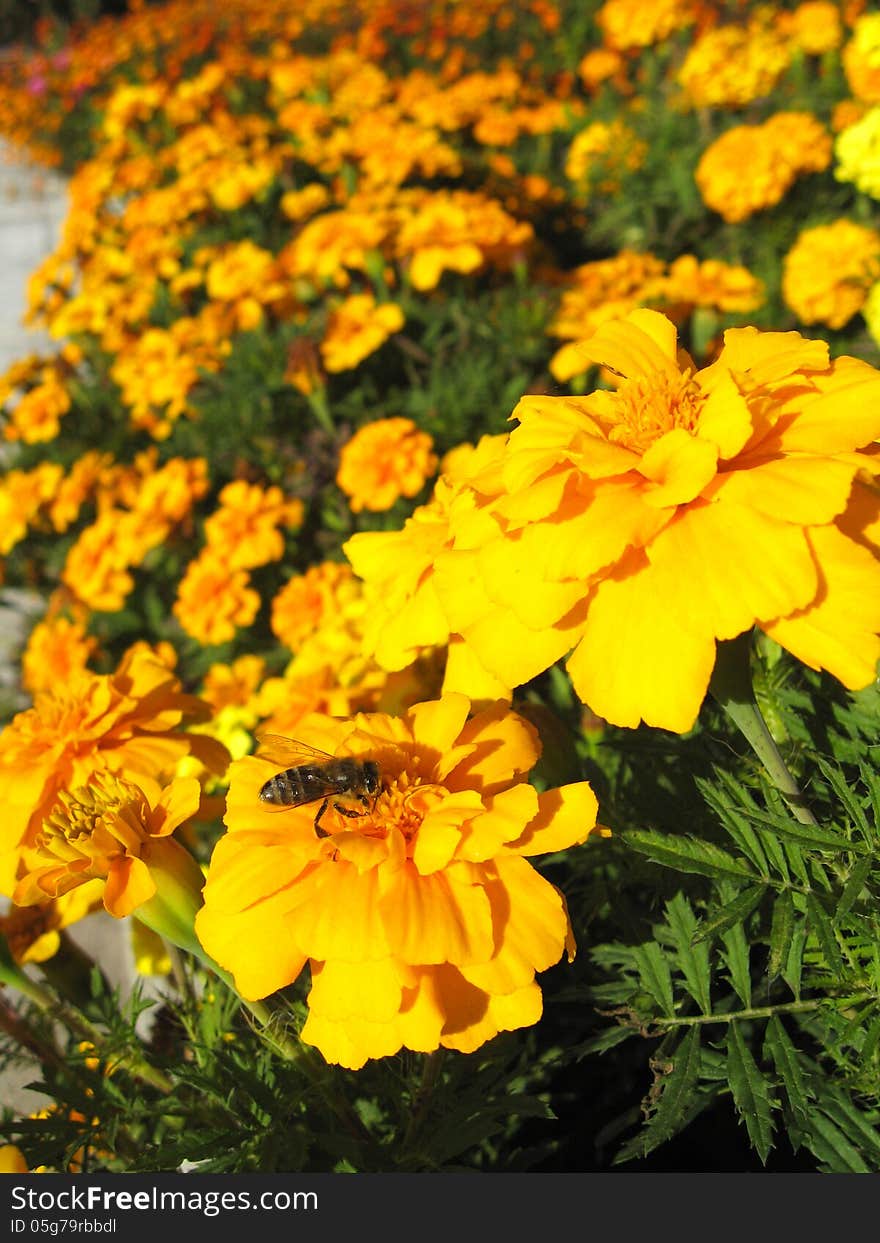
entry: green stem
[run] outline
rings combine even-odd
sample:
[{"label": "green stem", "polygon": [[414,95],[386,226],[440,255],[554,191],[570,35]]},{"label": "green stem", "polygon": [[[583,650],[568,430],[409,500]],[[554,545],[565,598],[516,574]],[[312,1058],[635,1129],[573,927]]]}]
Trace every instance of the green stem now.
[{"label": "green stem", "polygon": [[[728,1023],[741,1020],[769,1019],[778,1014],[793,1013],[804,1013],[816,1010],[830,1002],[827,997],[762,1007],[745,1009],[723,1014],[701,1015],[673,1018],[657,1018],[652,1020],[653,1026],[665,1029],[720,1023]],[[866,1001],[877,1001],[876,992],[866,991],[844,999],[849,1004],[856,1004]]]},{"label": "green stem", "polygon": [[761,762],[772,783],[781,794],[794,815],[801,823],[815,826],[817,821],[805,803],[803,794],[784,761],[755,701],[752,689],[750,667],[751,633],[747,632],[732,640],[719,643],[715,667],[709,687],[710,692],[741,732]]},{"label": "green stem", "polygon": [[438,1078],[444,1054],[444,1048],[440,1048],[426,1057],[421,1079],[413,1104],[409,1122],[403,1139],[402,1150],[407,1151],[418,1133]]}]

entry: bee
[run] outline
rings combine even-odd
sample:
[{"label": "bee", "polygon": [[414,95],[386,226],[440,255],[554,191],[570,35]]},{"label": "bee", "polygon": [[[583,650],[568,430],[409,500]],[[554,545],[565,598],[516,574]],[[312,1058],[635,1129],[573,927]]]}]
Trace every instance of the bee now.
[{"label": "bee", "polygon": [[[320,821],[330,805],[343,816],[353,818],[363,817],[371,811],[382,788],[381,772],[377,762],[349,756],[333,756],[310,746],[276,735],[259,735],[258,755],[289,766],[272,776],[260,789],[259,799],[279,810],[301,806],[321,800],[313,822],[318,837],[326,837],[330,834],[320,827]],[[346,804],[343,799],[358,803],[359,809]]]}]

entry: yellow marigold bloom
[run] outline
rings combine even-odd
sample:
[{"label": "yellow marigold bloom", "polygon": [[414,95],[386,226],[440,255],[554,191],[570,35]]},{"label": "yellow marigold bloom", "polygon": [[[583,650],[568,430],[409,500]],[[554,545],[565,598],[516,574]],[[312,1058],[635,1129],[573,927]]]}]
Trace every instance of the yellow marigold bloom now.
[{"label": "yellow marigold bloom", "polygon": [[108,511],[83,530],[68,552],[60,578],[76,597],[95,611],[118,611],[133,588],[134,582],[128,568],[140,559],[130,538],[135,535],[133,527],[126,526],[119,511]]},{"label": "yellow marigold bloom", "polygon": [[218,508],[205,520],[205,535],[208,548],[229,567],[235,569],[250,569],[279,559],[284,553],[284,539],[278,527],[300,526],[305,508],[299,498],[287,499],[278,486],[262,487],[243,480],[235,480],[225,486],[220,493]]},{"label": "yellow marigold bloom", "polygon": [[53,440],[60,432],[60,420],[69,411],[71,403],[69,395],[57,367],[49,366],[43,369],[39,382],[23,394],[11,411],[9,423],[4,428],[4,438],[31,444]]},{"label": "yellow marigold bloom", "polygon": [[[809,113],[790,112],[777,114],[761,125],[743,125],[732,128],[719,137],[703,154],[696,170],[695,178],[705,204],[731,223],[740,222],[755,213],[778,203],[798,176],[826,169],[831,162],[832,140],[824,126]],[[748,177],[742,174],[748,168]]]},{"label": "yellow marigold bloom", "polygon": [[807,0],[791,12],[780,11],[776,17],[777,28],[804,53],[817,56],[831,51],[839,47],[844,36],[839,7],[830,0]]},{"label": "yellow marigold bloom", "polygon": [[305,574],[292,577],[281,589],[273,600],[271,612],[271,628],[276,637],[292,651],[296,651],[327,619],[336,616],[347,602],[359,596],[360,592],[350,566],[343,563],[325,561],[309,568]]},{"label": "yellow marigold bloom", "polygon": [[621,176],[640,167],[647,151],[647,145],[619,118],[609,123],[598,121],[589,125],[575,136],[566,155],[565,174],[573,182],[587,189],[594,187],[602,193],[613,193],[619,189]]},{"label": "yellow marigold bloom", "polygon": [[330,202],[330,194],[328,189],[322,184],[315,182],[307,185],[300,190],[286,192],[281,199],[280,206],[284,215],[293,220],[298,221],[307,219],[314,215]]},{"label": "yellow marigold bloom", "polygon": [[842,328],[861,310],[870,288],[880,277],[880,232],[845,219],[804,230],[784,260],[782,291],[785,302],[804,324],[823,323],[834,329]]},{"label": "yellow marigold bloom", "polygon": [[504,705],[495,705],[469,719],[470,702],[460,694],[412,707],[401,719],[375,713],[344,720],[316,716],[300,723],[299,738],[324,752],[377,764],[382,788],[364,801],[336,800],[355,816],[343,816],[331,802],[321,821],[322,837],[315,831],[316,804],[277,812],[259,798],[260,789],[285,763],[251,755],[233,765],[225,820],[228,829],[212,855],[196,932],[209,954],[234,975],[237,988],[245,998],[261,998],[292,983],[310,963],[309,1013],[301,1039],[318,1047],[327,1061],[355,1069],[405,1048],[427,1053],[442,1046],[469,1053],[502,1031],[533,1025],[541,1018],[542,998],[535,976],[575,950],[563,898],[527,861],[530,856],[583,843],[595,826],[596,799],[585,781],[539,794],[524,778],[539,756],[534,728]]},{"label": "yellow marigold bloom", "polygon": [[349,499],[351,509],[358,513],[365,509],[376,512],[387,510],[401,497],[413,497],[420,491],[429,477],[436,471],[437,458],[433,450],[433,438],[409,419],[402,416],[376,420],[361,427],[341,449],[336,482]]},{"label": "yellow marigold bloom", "polygon": [[678,74],[678,81],[695,107],[741,107],[770,94],[778,79],[789,65],[791,57],[791,47],[782,35],[756,22],[748,28],[732,25],[726,25],[707,30],[694,41]]},{"label": "yellow marigold bloom", "polygon": [[338,372],[351,369],[380,348],[389,337],[404,326],[404,314],[400,307],[393,303],[377,304],[372,294],[364,293],[350,296],[330,312],[326,332],[320,344],[320,350],[327,372]]},{"label": "yellow marigold bloom", "polygon": [[215,645],[233,639],[238,628],[252,625],[260,606],[260,597],[249,585],[249,576],[246,570],[231,568],[223,552],[207,547],[197,558],[190,562],[178,588],[177,597],[172,611],[186,633],[204,645]]},{"label": "yellow marigold bloom", "polygon": [[[45,817],[32,845],[23,851],[23,873],[12,896],[15,903],[26,906],[57,899],[90,880],[103,881],[103,906],[115,918],[124,918],[156,898],[160,884],[167,891],[172,884],[191,885],[197,895],[201,887],[201,872],[194,858],[170,835],[197,812],[202,791],[196,778],[175,779],[160,795],[147,796],[136,783],[118,775],[105,772],[95,774],[84,788],[60,791],[52,811]],[[140,915],[149,920],[149,908]]]},{"label": "yellow marigold bloom", "polygon": [[[880,648],[880,569],[857,474],[870,458],[858,454],[880,435],[880,372],[848,356],[830,362],[827,344],[787,334],[728,329],[718,360],[702,371],[678,348],[674,325],[658,312],[637,309],[620,322],[602,326],[587,343],[594,360],[619,376],[617,391],[598,391],[582,398],[524,397],[513,414],[520,421],[503,451],[447,512],[445,537],[436,537],[431,578],[434,605],[448,632],[459,635],[477,663],[512,689],[568,654],[568,670],[578,695],[595,713],[620,726],[648,724],[681,732],[693,727],[713,668],[716,645],[757,625],[809,667],[827,670],[852,689],[872,681]],[[367,545],[363,559],[355,536],[345,549],[369,577],[380,549]],[[397,593],[412,598],[427,585],[405,578]],[[391,657],[402,654],[401,635],[385,637]],[[466,688],[447,673],[446,689]],[[395,563],[409,574],[403,552]]]},{"label": "yellow marigold bloom", "polygon": [[582,58],[578,66],[578,74],[585,88],[590,91],[596,91],[605,81],[612,81],[618,91],[626,93],[628,86],[626,75],[626,60],[620,53],[609,48],[598,48],[588,51]]},{"label": "yellow marigold bloom", "polygon": [[466,274],[474,272],[486,265],[508,267],[515,258],[527,250],[533,239],[532,226],[512,216],[496,201],[481,194],[462,191],[442,192],[420,192],[405,200],[407,213],[398,230],[395,244],[397,256],[409,264],[409,280],[416,289],[423,291],[435,288],[446,269]]},{"label": "yellow marigold bloom", "polygon": [[835,140],[834,151],[837,163],[833,174],[837,180],[853,183],[858,190],[880,200],[880,107],[873,107],[861,118],[841,131]]},{"label": "yellow marigold bloom", "polygon": [[844,48],[842,55],[844,70],[853,95],[864,102],[873,104],[880,103],[880,14],[862,15],[855,24],[852,36]]},{"label": "yellow marigold bloom", "polygon": [[4,810],[0,828],[0,892],[10,893],[20,849],[32,845],[45,817],[51,812],[60,791],[85,786],[94,774],[105,771],[133,778],[151,796],[158,793],[157,780],[173,772],[181,757],[193,753],[214,772],[223,772],[228,757],[224,748],[212,740],[187,732],[189,724],[208,718],[210,710],[202,700],[182,692],[179,681],[160,660],[142,646],[128,652],[114,674],[99,675],[86,671],[35,696],[33,707],[16,715],[0,735],[0,797]]},{"label": "yellow marigold bloom", "polygon": [[97,639],[88,635],[84,624],[57,615],[38,623],[31,631],[22,658],[22,684],[32,694],[65,684],[77,674],[84,670],[97,647]]},{"label": "yellow marigold bloom", "polygon": [[259,657],[244,654],[231,664],[217,663],[211,665],[206,674],[200,692],[202,698],[217,712],[229,705],[239,707],[247,705],[261,683],[265,673],[265,662]]},{"label": "yellow marigold bloom", "polygon": [[46,462],[29,471],[10,470],[0,478],[0,555],[6,555],[27,535],[28,529],[35,521],[44,507],[51,503],[56,494],[64,469],[55,463]]},{"label": "yellow marigold bloom", "polygon": [[663,301],[671,318],[676,318],[685,309],[689,314],[696,307],[713,309],[722,312],[745,313],[756,309],[764,302],[764,284],[746,268],[740,265],[731,265],[719,260],[700,261],[693,255],[684,255],[670,263],[663,286]]},{"label": "yellow marigold bloom", "polygon": [[871,289],[862,308],[862,313],[869,331],[874,341],[880,344],[880,282]]},{"label": "yellow marigold bloom", "polygon": [[609,48],[621,51],[647,47],[661,42],[677,31],[685,28],[695,21],[698,7],[695,0],[660,0],[647,8],[636,0],[606,0],[596,15],[596,21],[603,33],[605,41]]},{"label": "yellow marigold bloom", "polygon": [[97,451],[88,451],[74,463],[61,481],[49,508],[49,516],[55,532],[63,533],[76,520],[82,506],[93,494],[98,483],[111,463],[110,455],[102,454]]}]

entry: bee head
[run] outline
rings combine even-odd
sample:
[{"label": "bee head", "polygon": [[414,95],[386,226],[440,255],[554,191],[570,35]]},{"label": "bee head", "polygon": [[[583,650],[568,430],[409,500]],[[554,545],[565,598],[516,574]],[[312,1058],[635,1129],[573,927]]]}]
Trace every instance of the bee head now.
[{"label": "bee head", "polygon": [[364,788],[367,794],[372,796],[377,794],[381,791],[382,785],[379,765],[373,761],[364,761],[363,768]]}]

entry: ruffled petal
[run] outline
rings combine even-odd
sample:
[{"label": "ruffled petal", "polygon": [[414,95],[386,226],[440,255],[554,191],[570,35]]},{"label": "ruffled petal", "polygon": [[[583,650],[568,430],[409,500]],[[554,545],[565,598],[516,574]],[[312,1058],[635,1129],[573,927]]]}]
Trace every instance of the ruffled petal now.
[{"label": "ruffled petal", "polygon": [[524,856],[556,852],[584,842],[595,829],[599,803],[589,784],[584,781],[545,791],[539,795],[537,813],[517,840],[508,839],[510,850]]},{"label": "ruffled petal", "polygon": [[104,893],[104,905],[106,910],[116,918],[125,918],[156,894],[156,884],[146,864],[140,859],[134,856],[126,855],[112,861],[109,866]]}]

